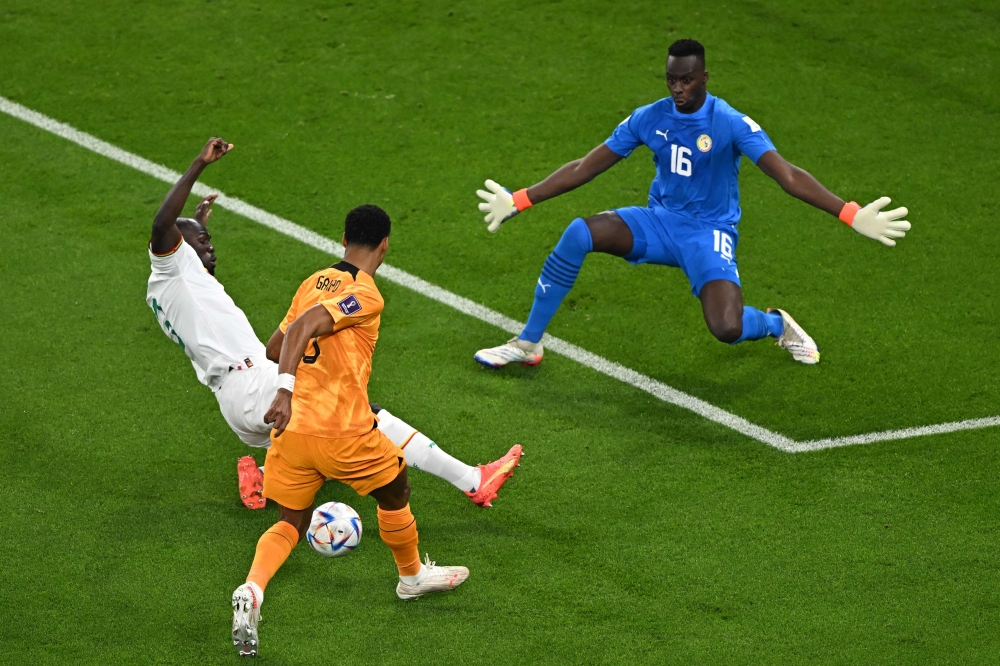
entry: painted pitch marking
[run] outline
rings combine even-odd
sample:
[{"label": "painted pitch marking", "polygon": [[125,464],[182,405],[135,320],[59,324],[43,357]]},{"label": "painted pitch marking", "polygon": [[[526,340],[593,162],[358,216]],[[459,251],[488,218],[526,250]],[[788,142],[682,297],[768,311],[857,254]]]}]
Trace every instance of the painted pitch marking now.
[{"label": "painted pitch marking", "polygon": [[[573,360],[600,373],[644,391],[663,401],[693,412],[705,418],[780,450],[791,453],[810,451],[972,429],[1000,426],[1000,416],[852,436],[804,441],[796,441],[750,422],[743,418],[624,366],[604,358],[566,341],[546,334],[542,341],[549,350]],[[122,149],[0,96],[0,111],[72,142],[82,147],[169,184],[176,183],[181,174]],[[523,329],[524,324],[482,305],[446,290],[398,268],[383,263],[379,276],[515,335]],[[238,199],[219,192],[215,204],[322,251],[342,259],[344,251],[340,244],[315,232]],[[217,191],[198,181],[191,191],[198,196],[203,197]]]}]

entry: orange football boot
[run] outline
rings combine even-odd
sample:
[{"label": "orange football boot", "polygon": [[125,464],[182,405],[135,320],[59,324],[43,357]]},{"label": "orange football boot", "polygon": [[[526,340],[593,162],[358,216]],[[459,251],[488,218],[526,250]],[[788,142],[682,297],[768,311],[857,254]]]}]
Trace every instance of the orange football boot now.
[{"label": "orange football boot", "polygon": [[508,479],[513,476],[515,467],[520,465],[519,461],[523,450],[521,444],[516,444],[500,459],[485,465],[478,466],[481,474],[480,487],[473,492],[466,492],[467,496],[479,507],[492,507],[491,500],[498,497],[498,492]]},{"label": "orange football boot", "polygon": [[267,501],[262,497],[263,481],[263,474],[252,456],[247,455],[239,459],[237,467],[239,491],[242,503],[249,509],[263,509]]}]

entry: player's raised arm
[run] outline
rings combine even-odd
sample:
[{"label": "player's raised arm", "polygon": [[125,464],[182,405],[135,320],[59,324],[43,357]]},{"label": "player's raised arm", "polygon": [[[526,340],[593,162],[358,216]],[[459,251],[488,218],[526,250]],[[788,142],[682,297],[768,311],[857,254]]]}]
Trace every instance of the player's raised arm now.
[{"label": "player's raised arm", "polygon": [[489,191],[478,190],[477,195],[485,201],[479,204],[479,210],[487,213],[485,217],[489,231],[495,233],[503,223],[520,212],[533,205],[568,192],[588,182],[611,167],[623,158],[602,143],[591,151],[584,157],[565,164],[536,185],[512,193],[492,180],[487,180],[485,184]]},{"label": "player's raised arm", "polygon": [[886,212],[881,211],[891,200],[887,197],[882,197],[862,208],[856,202],[846,202],[831,192],[808,172],[790,163],[772,149],[759,158],[757,165],[763,172],[778,182],[785,192],[839,218],[859,233],[889,246],[894,246],[897,238],[903,238],[912,225],[904,219],[908,212],[907,208],[902,207]]},{"label": "player's raised arm", "polygon": [[218,193],[213,193],[203,199],[196,207],[194,215],[194,219],[203,226],[207,226],[210,217],[213,212],[212,205],[218,197]]},{"label": "player's raised arm", "polygon": [[[193,186],[206,166],[219,159],[234,147],[221,138],[211,138],[183,175],[168,193],[154,218],[150,242],[150,250],[155,254],[168,253],[178,246],[182,236],[176,225],[176,220],[180,215]],[[207,206],[199,206],[200,212],[205,215],[205,220],[210,214],[210,201]]]},{"label": "player's raised arm", "polygon": [[309,341],[317,337],[333,333],[335,324],[334,319],[325,306],[317,304],[311,307],[289,325],[281,343],[279,367],[279,388],[271,405],[264,417],[264,422],[272,424],[275,430],[275,436],[280,436],[291,419],[291,399],[298,365],[304,354]]}]

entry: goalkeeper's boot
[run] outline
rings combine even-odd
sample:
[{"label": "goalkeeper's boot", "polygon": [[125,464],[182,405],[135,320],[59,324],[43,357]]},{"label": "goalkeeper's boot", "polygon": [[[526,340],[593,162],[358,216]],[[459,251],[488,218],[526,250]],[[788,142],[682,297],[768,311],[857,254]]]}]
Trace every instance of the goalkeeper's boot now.
[{"label": "goalkeeper's boot", "polygon": [[259,645],[258,634],[258,624],[260,620],[260,608],[263,598],[263,593],[256,584],[248,582],[237,588],[233,593],[232,604],[234,612],[232,630],[232,639],[239,655],[252,657],[257,655]]},{"label": "goalkeeper's boot", "polygon": [[541,342],[535,343],[515,337],[503,345],[478,351],[474,357],[476,361],[490,368],[499,368],[511,363],[519,363],[526,366],[534,366],[540,363],[544,354]]},{"label": "goalkeeper's boot", "polygon": [[491,463],[478,466],[481,476],[481,480],[478,488],[465,494],[478,506],[483,507],[490,507],[492,499],[496,498],[500,489],[514,473],[516,467],[520,465],[519,461],[522,454],[522,446],[518,444],[512,447],[505,456]]},{"label": "goalkeeper's boot", "polygon": [[424,594],[451,590],[462,584],[469,576],[468,568],[461,566],[438,566],[433,562],[429,560],[429,555],[425,555],[425,559],[416,583],[408,584],[400,580],[397,586],[396,593],[399,598],[405,600],[419,599]]},{"label": "goalkeeper's boot", "polygon": [[806,364],[817,364],[820,360],[820,352],[815,342],[787,312],[779,309],[768,309],[768,313],[776,311],[781,315],[784,326],[783,332],[777,341],[776,345],[788,350],[796,361]]},{"label": "goalkeeper's boot", "polygon": [[266,502],[262,495],[263,483],[263,474],[252,456],[247,455],[239,459],[237,468],[238,476],[238,483],[241,501],[248,509],[259,509],[264,508]]}]

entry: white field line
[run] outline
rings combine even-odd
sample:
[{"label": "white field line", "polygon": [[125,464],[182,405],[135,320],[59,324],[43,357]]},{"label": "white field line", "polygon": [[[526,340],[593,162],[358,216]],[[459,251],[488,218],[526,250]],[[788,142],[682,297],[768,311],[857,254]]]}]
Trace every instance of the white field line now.
[{"label": "white field line", "polygon": [[[995,417],[864,435],[799,442],[754,424],[736,415],[626,367],[585,350],[573,344],[546,334],[543,341],[550,351],[563,355],[601,373],[646,392],[666,402],[691,411],[707,419],[786,452],[809,451],[931,434],[1000,425],[1000,417]],[[68,140],[82,147],[170,184],[176,183],[181,174],[112,145],[97,138],[0,96],[0,111]],[[513,334],[520,333],[524,324],[426,281],[400,269],[385,264],[380,268],[379,276]],[[292,222],[220,192],[215,204],[329,254],[342,258],[344,251],[340,244]],[[193,193],[202,197],[216,191],[200,182],[193,187]]]},{"label": "white field line", "polygon": [[860,435],[798,442],[794,442],[788,447],[782,447],[786,451],[792,453],[818,450],[846,446],[909,438],[928,435],[1000,426],[1000,416],[982,418],[888,431],[869,433]]},{"label": "white field line", "polygon": [[[783,449],[795,444],[792,440],[749,422],[742,418],[639,373],[554,337],[546,336],[545,343],[551,351],[562,354],[600,372],[645,391],[667,402],[692,411],[708,419],[772,446]],[[181,174],[126,151],[0,96],[0,111],[22,120],[95,152],[172,185],[180,178]],[[457,295],[400,269],[384,264],[379,270],[379,276],[516,335],[523,329],[523,324],[470,300]],[[344,251],[340,244],[292,222],[274,215],[234,197],[230,197],[199,182],[191,190],[201,198],[215,191],[219,194],[214,205],[225,208],[322,251],[342,258]]]}]

